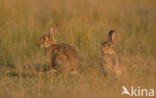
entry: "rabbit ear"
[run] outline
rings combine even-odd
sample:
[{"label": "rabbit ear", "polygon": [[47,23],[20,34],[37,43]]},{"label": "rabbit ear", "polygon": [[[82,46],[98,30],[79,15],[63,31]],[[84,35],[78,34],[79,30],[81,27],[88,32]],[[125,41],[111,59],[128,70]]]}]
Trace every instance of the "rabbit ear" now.
[{"label": "rabbit ear", "polygon": [[54,43],[55,41],[54,36],[55,28],[56,30],[56,26],[57,25],[53,24],[52,25],[50,28],[50,32],[49,33],[50,37],[53,41]]},{"label": "rabbit ear", "polygon": [[111,30],[108,35],[108,41],[111,41],[109,42],[114,43],[115,40],[117,35],[116,31],[112,30]]},{"label": "rabbit ear", "polygon": [[50,28],[50,34],[49,32],[50,36],[53,36],[55,31],[56,25],[52,24],[52,26]]}]

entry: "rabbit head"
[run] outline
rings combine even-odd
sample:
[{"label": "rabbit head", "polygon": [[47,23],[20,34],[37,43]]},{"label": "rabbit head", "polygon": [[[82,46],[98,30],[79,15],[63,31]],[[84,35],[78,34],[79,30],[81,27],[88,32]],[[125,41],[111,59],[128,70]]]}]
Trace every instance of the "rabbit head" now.
[{"label": "rabbit head", "polygon": [[107,41],[105,41],[102,45],[102,51],[103,53],[112,54],[114,51],[114,44],[116,37],[116,31],[112,30],[111,30],[108,35],[108,37]]},{"label": "rabbit head", "polygon": [[41,37],[39,43],[38,41],[38,46],[42,47],[47,48],[54,44],[55,44],[54,34],[56,26],[56,25],[53,24],[50,29],[49,34],[45,35],[44,35]]}]

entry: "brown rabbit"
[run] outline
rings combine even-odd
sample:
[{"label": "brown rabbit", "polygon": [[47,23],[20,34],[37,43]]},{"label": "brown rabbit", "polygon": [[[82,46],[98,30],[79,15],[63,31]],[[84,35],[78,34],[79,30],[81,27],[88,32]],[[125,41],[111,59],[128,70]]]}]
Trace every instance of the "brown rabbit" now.
[{"label": "brown rabbit", "polygon": [[49,34],[45,35],[43,35],[38,43],[38,44],[40,47],[44,47],[46,52],[46,55],[48,59],[50,62],[51,67],[51,71],[58,72],[66,72],[77,73],[78,71],[77,72],[78,64],[78,56],[76,50],[71,46],[67,44],[56,44],[54,37],[54,33],[55,31],[56,25],[52,25],[50,29],[50,30]]},{"label": "brown rabbit", "polygon": [[118,63],[118,57],[114,49],[114,43],[117,35],[116,33],[118,32],[111,30],[108,35],[108,37],[107,41],[105,41],[102,45],[102,50],[101,48],[102,52],[102,67],[104,75],[115,75],[119,76],[121,74],[121,70]]}]

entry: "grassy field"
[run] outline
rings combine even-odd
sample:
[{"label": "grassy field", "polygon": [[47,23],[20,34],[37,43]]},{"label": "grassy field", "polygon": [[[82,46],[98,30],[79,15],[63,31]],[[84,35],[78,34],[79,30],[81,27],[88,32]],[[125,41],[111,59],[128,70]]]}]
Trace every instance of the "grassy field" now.
[{"label": "grassy field", "polygon": [[[122,87],[124,85],[128,88],[133,85],[136,89],[139,85],[142,88],[156,88],[156,12],[156,0],[43,0],[0,0],[0,98],[105,98],[121,97]],[[70,75],[54,74],[46,72],[43,73],[37,72],[37,68],[49,66],[49,64],[45,57],[43,49],[39,48],[37,44],[41,36],[49,31],[49,28],[52,23],[58,24],[57,30],[55,36],[57,43],[67,43],[75,47],[79,54],[79,75]],[[106,40],[108,32],[112,29],[118,30],[118,36],[115,49],[119,56],[119,63],[123,69],[122,77],[117,80],[112,78],[105,78],[102,74],[100,67],[101,59],[101,54],[100,50],[102,42]]]}]

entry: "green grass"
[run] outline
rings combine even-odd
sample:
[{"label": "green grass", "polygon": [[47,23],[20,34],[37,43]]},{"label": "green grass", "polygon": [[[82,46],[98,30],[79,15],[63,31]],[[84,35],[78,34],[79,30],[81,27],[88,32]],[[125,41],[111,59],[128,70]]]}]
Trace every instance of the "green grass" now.
[{"label": "green grass", "polygon": [[[50,98],[52,97],[57,98],[68,97],[88,98],[119,97],[122,90],[122,85],[130,86],[132,85],[152,88],[156,88],[155,82],[156,80],[156,60],[156,44],[155,46],[156,38],[156,12],[155,14],[156,6],[156,0],[115,0],[117,1],[109,0],[76,0],[78,1],[70,0],[52,0],[54,1],[47,0],[41,1],[43,0],[0,0],[0,72],[0,97],[15,98],[22,98],[35,97],[39,98],[46,97]],[[49,73],[38,73],[36,67],[49,66],[43,50],[36,45],[42,35],[49,32],[49,28],[52,23],[58,24],[55,36],[57,43],[67,43],[75,47],[79,54],[79,66],[80,75],[78,76],[53,74]],[[124,72],[122,78],[118,80],[103,77],[100,71],[101,55],[100,53],[101,43],[107,39],[107,35],[110,29],[116,29],[118,33],[115,49],[119,56],[120,64],[123,68]]]}]

